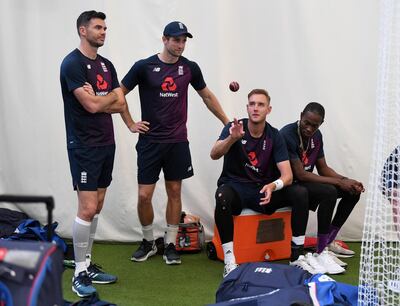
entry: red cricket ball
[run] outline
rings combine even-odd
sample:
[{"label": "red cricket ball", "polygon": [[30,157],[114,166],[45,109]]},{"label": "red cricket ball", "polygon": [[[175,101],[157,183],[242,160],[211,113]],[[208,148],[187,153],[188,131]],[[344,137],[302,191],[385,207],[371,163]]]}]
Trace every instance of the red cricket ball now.
[{"label": "red cricket ball", "polygon": [[232,81],[229,85],[229,89],[233,92],[234,92],[238,91],[240,87],[238,82],[234,81]]}]

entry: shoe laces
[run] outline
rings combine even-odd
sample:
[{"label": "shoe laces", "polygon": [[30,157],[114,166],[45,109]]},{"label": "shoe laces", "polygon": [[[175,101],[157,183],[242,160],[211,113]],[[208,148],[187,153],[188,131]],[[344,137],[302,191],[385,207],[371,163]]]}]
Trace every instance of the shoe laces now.
[{"label": "shoe laces", "polygon": [[139,247],[139,250],[141,250],[145,252],[146,252],[147,248],[152,246],[152,243],[150,242],[145,239],[143,239]]},{"label": "shoe laces", "polygon": [[323,267],[314,256],[310,253],[309,252],[306,256],[306,261],[312,268],[316,269],[320,269],[325,270]]},{"label": "shoe laces", "polygon": [[176,250],[175,245],[173,243],[169,243],[166,248],[165,251],[166,255],[167,253],[171,253],[178,254]]},{"label": "shoe laces", "polygon": [[94,263],[91,263],[89,267],[88,266],[88,271],[90,268],[90,272],[97,273],[102,273],[102,266],[99,265]]},{"label": "shoe laces", "polygon": [[77,281],[80,283],[81,283],[86,286],[88,286],[92,285],[92,284],[91,280],[86,272],[82,273],[80,273],[74,282]]},{"label": "shoe laces", "polygon": [[305,255],[300,255],[298,259],[290,263],[291,265],[296,266],[311,273],[313,273],[314,272],[312,266],[308,264],[304,256]]},{"label": "shoe laces", "polygon": [[334,265],[334,266],[338,265],[331,257],[328,253],[324,251],[323,253],[322,251],[322,253],[318,255],[318,259],[319,259],[323,262],[329,265]]}]

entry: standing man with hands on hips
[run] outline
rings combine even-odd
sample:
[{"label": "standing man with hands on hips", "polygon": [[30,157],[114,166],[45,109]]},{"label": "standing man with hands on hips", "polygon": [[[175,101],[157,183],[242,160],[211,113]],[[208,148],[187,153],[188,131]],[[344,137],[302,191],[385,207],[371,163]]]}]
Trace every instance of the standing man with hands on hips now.
[{"label": "standing man with hands on hips", "polygon": [[155,188],[161,169],[163,170],[168,201],[167,200],[166,218],[167,224],[165,240],[165,248],[163,258],[167,264],[180,264],[181,260],[175,246],[182,206],[181,199],[181,188],[182,180],[193,176],[193,171],[187,133],[188,85],[191,84],[211,112],[224,124],[229,121],[216,97],[207,87],[200,69],[197,64],[182,56],[188,38],[193,37],[182,22],[174,21],[165,26],[162,38],[164,46],[162,52],[136,62],[121,82],[121,87],[125,95],[138,85],[141,106],[142,120],[134,123],[128,109],[120,115],[132,133],[140,133],[136,147],[137,153],[138,179],[138,202],[137,206],[139,219],[142,226],[143,239],[138,249],[133,254],[130,260],[138,262],[144,261],[157,252],[153,231],[153,223],[154,215],[152,199]]}]

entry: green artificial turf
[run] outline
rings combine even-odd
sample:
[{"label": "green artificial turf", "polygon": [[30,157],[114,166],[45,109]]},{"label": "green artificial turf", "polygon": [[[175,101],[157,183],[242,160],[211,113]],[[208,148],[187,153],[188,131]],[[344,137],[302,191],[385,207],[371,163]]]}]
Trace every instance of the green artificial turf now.
[{"label": "green artificial turf", "polygon": [[[222,279],[223,266],[222,262],[208,259],[205,252],[194,254],[182,254],[182,264],[173,266],[166,265],[161,256],[157,255],[150,258],[145,262],[139,263],[130,261],[131,255],[138,245],[95,243],[93,251],[94,262],[101,265],[105,271],[118,275],[118,283],[106,285],[95,285],[102,300],[112,302],[120,306],[185,306],[210,304],[215,302],[215,293]],[[351,249],[356,250],[356,256],[345,260],[349,265],[345,274],[331,277],[338,281],[354,285],[358,284],[359,265],[360,243],[348,243]],[[71,280],[73,273],[73,269],[66,269],[63,276],[63,288],[64,298],[69,301],[76,301],[80,299],[71,291]],[[278,263],[288,263],[287,259]]]}]

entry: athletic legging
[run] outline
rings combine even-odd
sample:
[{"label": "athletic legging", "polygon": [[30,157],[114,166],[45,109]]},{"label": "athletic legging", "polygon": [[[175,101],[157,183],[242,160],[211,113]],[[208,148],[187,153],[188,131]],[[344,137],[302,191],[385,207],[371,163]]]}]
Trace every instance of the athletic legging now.
[{"label": "athletic legging", "polygon": [[[291,226],[293,236],[301,236],[305,235],[306,228],[308,220],[308,195],[307,190],[305,187],[295,184],[278,191],[273,192],[270,202],[264,206],[264,213],[271,214],[276,210],[283,207],[291,206],[292,210]],[[220,186],[217,190],[215,196],[216,200],[215,215],[214,214],[215,221],[220,237],[222,244],[233,241],[233,234],[234,230],[233,217],[239,215],[244,207],[238,194],[233,188],[226,184]]]},{"label": "athletic legging", "polygon": [[[303,182],[298,184],[307,188],[310,204],[309,203],[310,209],[315,209],[318,205],[318,233],[324,234],[328,233],[331,224],[339,228],[341,228],[348,218],[354,208],[360,197],[360,194],[351,194],[340,189],[331,184],[311,183]],[[338,198],[341,198],[337,207],[335,216],[332,221],[333,212]]]}]

